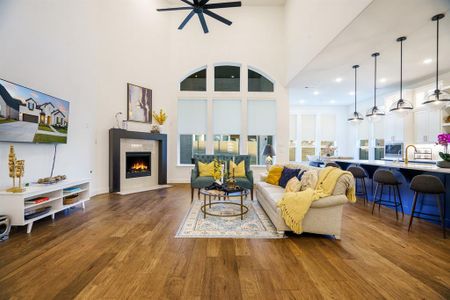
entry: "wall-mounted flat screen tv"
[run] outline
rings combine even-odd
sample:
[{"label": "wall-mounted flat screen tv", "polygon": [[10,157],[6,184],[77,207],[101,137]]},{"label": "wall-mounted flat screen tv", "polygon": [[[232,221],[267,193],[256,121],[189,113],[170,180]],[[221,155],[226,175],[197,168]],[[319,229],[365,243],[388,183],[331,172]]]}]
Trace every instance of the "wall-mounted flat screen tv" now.
[{"label": "wall-mounted flat screen tv", "polygon": [[0,142],[18,142],[41,143],[67,143],[67,138],[69,122],[69,102],[52,96],[0,79]]}]

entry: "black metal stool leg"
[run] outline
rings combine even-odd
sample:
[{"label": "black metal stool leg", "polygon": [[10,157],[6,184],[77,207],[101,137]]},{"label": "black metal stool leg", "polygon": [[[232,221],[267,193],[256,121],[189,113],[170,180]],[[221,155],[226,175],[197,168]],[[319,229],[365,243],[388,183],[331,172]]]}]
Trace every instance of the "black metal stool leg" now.
[{"label": "black metal stool leg", "polygon": [[412,224],[414,216],[416,204],[417,203],[418,193],[416,192],[415,191],[413,201],[412,210],[409,223],[408,230],[409,231],[410,231]]},{"label": "black metal stool leg", "polygon": [[375,207],[377,201],[376,199],[379,185],[378,183],[376,186],[374,197],[373,199],[372,214],[373,215]]},{"label": "black metal stool leg", "polygon": [[399,187],[398,185],[396,186],[397,192],[397,193],[401,209],[402,215],[404,218],[404,212],[401,196]]},{"label": "black metal stool leg", "polygon": [[364,206],[366,205],[366,201],[368,204],[368,197],[367,190],[365,182],[365,178],[362,178],[363,187],[364,197]]},{"label": "black metal stool leg", "polygon": [[395,187],[391,187],[393,191],[394,202],[396,215],[396,219],[398,220],[398,207],[397,198],[396,194]]},{"label": "black metal stool leg", "polygon": [[[436,195],[437,201],[437,205],[439,210],[439,214],[441,222],[441,224],[443,231],[443,236],[445,239],[446,235],[446,231],[445,220],[443,214],[443,208],[442,210],[440,195]],[[445,210],[445,207],[444,208]]]}]

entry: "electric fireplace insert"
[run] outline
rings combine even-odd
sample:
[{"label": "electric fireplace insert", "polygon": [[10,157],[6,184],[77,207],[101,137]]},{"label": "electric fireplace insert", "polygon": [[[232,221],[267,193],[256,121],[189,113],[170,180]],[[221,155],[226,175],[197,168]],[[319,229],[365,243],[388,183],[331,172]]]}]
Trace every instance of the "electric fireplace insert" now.
[{"label": "electric fireplace insert", "polygon": [[136,178],[140,177],[151,176],[151,152],[126,152],[126,178]]}]

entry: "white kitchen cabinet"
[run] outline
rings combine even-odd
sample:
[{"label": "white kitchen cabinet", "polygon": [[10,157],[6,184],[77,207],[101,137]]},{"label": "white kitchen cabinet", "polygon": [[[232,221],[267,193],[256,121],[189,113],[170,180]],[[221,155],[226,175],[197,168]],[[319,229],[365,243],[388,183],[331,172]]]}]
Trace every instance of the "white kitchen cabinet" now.
[{"label": "white kitchen cabinet", "polygon": [[439,111],[419,110],[414,113],[414,116],[415,144],[427,144],[436,143],[438,134],[441,132],[441,112]]},{"label": "white kitchen cabinet", "polygon": [[394,114],[389,114],[384,117],[385,119],[383,120],[384,124],[384,133],[385,141],[388,142],[405,142],[405,137],[404,133],[405,125],[405,119],[398,116]]}]

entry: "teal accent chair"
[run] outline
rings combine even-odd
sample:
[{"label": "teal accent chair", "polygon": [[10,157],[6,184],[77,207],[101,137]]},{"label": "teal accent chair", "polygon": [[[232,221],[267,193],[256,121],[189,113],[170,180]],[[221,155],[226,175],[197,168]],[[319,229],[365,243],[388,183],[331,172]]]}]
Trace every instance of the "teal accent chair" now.
[{"label": "teal accent chair", "polygon": [[[222,161],[226,161],[228,167],[231,160],[232,162],[233,156],[231,155],[205,155],[194,155],[194,168],[191,173],[191,202],[193,201],[195,189],[198,189],[198,197],[200,197],[200,189],[210,186],[214,181],[213,177],[200,177],[198,169],[198,161],[204,163],[208,163],[212,162],[215,158]],[[236,179],[238,186],[247,189],[251,190],[251,198],[253,201],[253,190],[254,188],[253,171],[250,170],[250,156],[246,155],[238,155],[234,156],[236,165],[245,160],[246,177],[237,177]]]}]

